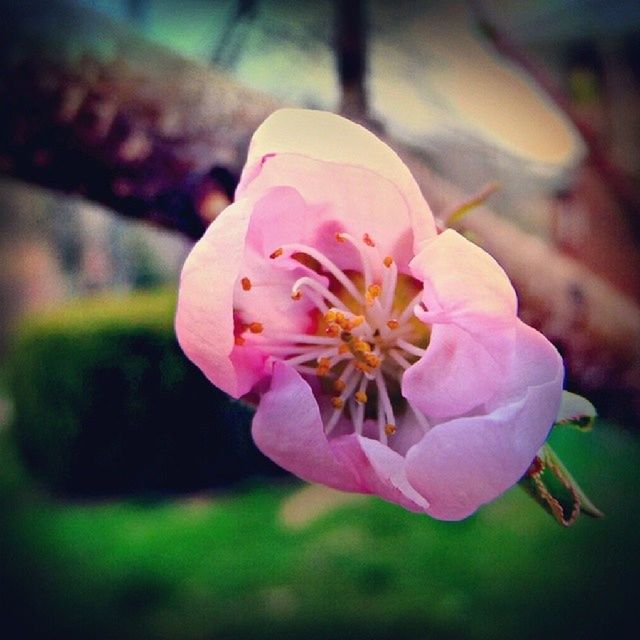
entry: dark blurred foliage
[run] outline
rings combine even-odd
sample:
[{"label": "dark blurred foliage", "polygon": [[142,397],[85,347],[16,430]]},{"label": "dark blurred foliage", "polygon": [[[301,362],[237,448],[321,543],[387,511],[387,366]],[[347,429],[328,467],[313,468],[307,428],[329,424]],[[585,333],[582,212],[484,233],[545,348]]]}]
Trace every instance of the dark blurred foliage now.
[{"label": "dark blurred foliage", "polygon": [[13,432],[27,463],[37,479],[53,492],[82,496],[111,496],[131,493],[186,492],[232,485],[252,477],[277,475],[284,473],[258,452],[250,436],[251,409],[213,387],[180,350],[173,333],[174,294],[164,292],[110,300],[98,298],[73,305],[23,326],[10,358],[8,378],[16,415]]}]

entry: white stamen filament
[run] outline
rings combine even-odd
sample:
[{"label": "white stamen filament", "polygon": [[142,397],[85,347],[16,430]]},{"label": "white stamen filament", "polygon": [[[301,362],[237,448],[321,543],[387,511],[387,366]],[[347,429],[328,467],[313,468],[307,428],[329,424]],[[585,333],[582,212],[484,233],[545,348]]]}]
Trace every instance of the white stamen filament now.
[{"label": "white stamen filament", "polygon": [[363,272],[365,283],[365,290],[373,281],[370,261],[366,255],[368,248],[364,243],[358,240],[348,233],[340,233],[339,235],[340,239],[348,241],[358,252],[363,268]]},{"label": "white stamen filament", "polygon": [[330,302],[334,306],[345,311],[349,311],[345,305],[335,294],[330,291],[322,284],[310,277],[305,276],[297,280],[292,287],[292,293],[297,293],[301,288],[306,286],[318,292],[322,297]]},{"label": "white stamen filament", "polygon": [[362,295],[357,289],[351,279],[334,263],[324,254],[313,248],[303,244],[292,243],[292,244],[283,245],[282,249],[294,253],[303,253],[316,260],[342,284],[360,304],[364,304],[364,299]]},{"label": "white stamen filament", "polygon": [[421,357],[426,353],[426,349],[421,349],[401,338],[396,341],[397,346],[411,354],[416,356]]},{"label": "white stamen filament", "polygon": [[403,324],[411,318],[414,314],[414,310],[416,305],[421,301],[423,294],[424,293],[420,292],[414,296],[414,297],[407,305],[398,320],[400,324]]}]

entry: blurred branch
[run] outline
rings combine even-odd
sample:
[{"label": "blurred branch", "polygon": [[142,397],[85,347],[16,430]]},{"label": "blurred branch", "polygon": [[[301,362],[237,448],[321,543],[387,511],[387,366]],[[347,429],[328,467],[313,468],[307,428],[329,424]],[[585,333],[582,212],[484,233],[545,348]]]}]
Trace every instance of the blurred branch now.
[{"label": "blurred branch", "polygon": [[145,41],[126,28],[98,14],[58,0],[53,2],[8,3],[0,2],[0,170],[32,183],[62,191],[80,194],[128,216],[149,220],[198,238],[216,211],[215,196],[231,197],[252,130],[278,105],[272,98],[244,88],[220,71],[199,65]]},{"label": "blurred branch", "polygon": [[526,71],[529,75],[569,119],[585,140],[589,155],[588,160],[600,175],[624,207],[634,230],[640,235],[640,191],[631,177],[618,167],[607,152],[594,129],[578,115],[569,98],[546,72],[543,68],[534,63],[508,36],[491,22],[480,0],[468,0],[474,17],[480,29],[488,38],[499,53]]},{"label": "blurred branch", "polygon": [[[121,214],[153,222],[197,238],[227,200],[219,197],[221,188],[231,198],[252,131],[279,104],[269,97],[244,87],[221,72],[184,59],[139,38],[105,18],[59,1],[30,3],[28,10],[13,2],[0,18],[5,33],[0,35],[0,169],[32,184],[80,194]],[[640,391],[640,312],[639,307],[574,260],[482,206],[463,218],[460,226],[501,263],[519,291],[522,317],[542,330],[561,347],[574,384],[588,391],[604,384],[618,393],[611,398]],[[466,199],[453,185],[433,173],[419,154],[388,138],[412,170],[434,212],[442,214]]]},{"label": "blurred branch", "polygon": [[335,47],[336,63],[341,92],[341,102],[339,108],[340,113],[359,121],[365,120],[368,113],[368,103],[366,87],[367,61],[367,33],[364,0],[334,0],[335,22]]}]

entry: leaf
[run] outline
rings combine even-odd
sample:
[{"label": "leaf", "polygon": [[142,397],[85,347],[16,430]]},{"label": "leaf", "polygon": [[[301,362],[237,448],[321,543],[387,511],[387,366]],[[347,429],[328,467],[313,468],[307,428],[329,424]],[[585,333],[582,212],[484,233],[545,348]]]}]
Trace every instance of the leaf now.
[{"label": "leaf", "polygon": [[592,517],[603,517],[603,513],[594,505],[548,444],[545,444],[538,453],[526,475],[520,480],[520,485],[563,526],[567,527],[574,524],[581,512]]},{"label": "leaf", "polygon": [[591,430],[594,425],[597,412],[595,408],[591,402],[585,398],[576,394],[563,390],[561,404],[554,426],[572,426],[585,431]]}]

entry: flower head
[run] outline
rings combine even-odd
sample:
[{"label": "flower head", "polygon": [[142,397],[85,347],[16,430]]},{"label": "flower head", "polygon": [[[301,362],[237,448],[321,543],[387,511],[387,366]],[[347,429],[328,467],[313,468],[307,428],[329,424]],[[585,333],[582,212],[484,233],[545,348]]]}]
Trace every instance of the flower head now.
[{"label": "flower head", "polygon": [[257,446],[278,464],[303,478],[345,490],[369,493],[442,519],[462,519],[519,481],[545,440],[560,405],[563,369],[558,352],[543,336],[518,320],[516,295],[505,273],[489,255],[451,229],[438,234],[433,216],[406,166],[390,148],[363,128],[331,113],[286,109],[274,113],[256,130],[234,202],[214,221],[188,257],[183,270],[176,321],[177,335],[184,350],[214,384],[236,398],[252,392],[259,397],[252,429]]}]

